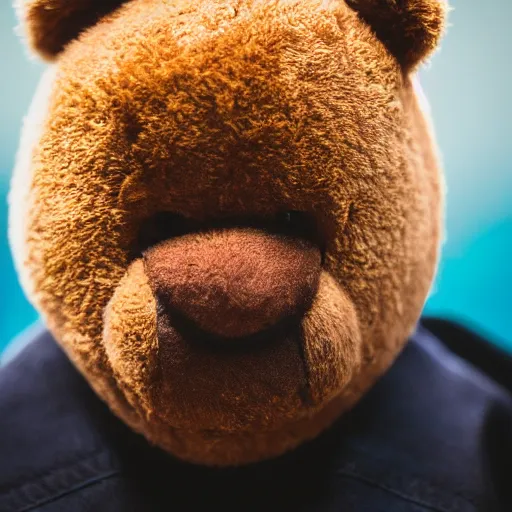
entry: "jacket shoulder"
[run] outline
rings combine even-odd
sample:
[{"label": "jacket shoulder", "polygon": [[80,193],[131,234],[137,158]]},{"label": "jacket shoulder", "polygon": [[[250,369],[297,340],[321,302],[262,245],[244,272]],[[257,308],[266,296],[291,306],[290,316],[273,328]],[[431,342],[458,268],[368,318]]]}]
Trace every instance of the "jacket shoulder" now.
[{"label": "jacket shoulder", "polygon": [[[32,338],[21,351],[0,369],[0,482],[0,508],[2,512],[36,510],[40,507],[48,507],[52,510],[76,510],[69,503],[70,499],[79,494],[91,508],[95,505],[102,492],[110,489],[108,498],[104,495],[105,503],[113,503],[112,488],[124,485],[119,476],[119,460],[109,449],[108,437],[115,434],[114,429],[109,428],[110,421],[102,422],[102,427],[98,429],[98,418],[110,416],[105,405],[97,399],[87,384],[69,362],[48,331],[41,327],[32,331]],[[129,495],[126,490],[117,496]]]},{"label": "jacket shoulder", "polygon": [[507,351],[503,350],[504,342],[500,343],[485,336],[459,322],[444,318],[426,317],[421,320],[421,325],[445,345],[451,352],[490,377],[498,384],[512,392],[512,353]]}]

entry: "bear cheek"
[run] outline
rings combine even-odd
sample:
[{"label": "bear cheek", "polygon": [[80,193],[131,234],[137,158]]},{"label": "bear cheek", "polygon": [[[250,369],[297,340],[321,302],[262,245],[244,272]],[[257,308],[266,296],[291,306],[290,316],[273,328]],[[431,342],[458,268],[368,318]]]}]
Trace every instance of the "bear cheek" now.
[{"label": "bear cheek", "polygon": [[146,417],[151,408],[149,397],[148,385],[153,379],[156,366],[156,359],[158,352],[157,321],[157,310],[155,300],[144,270],[143,262],[139,259],[132,263],[117,287],[104,313],[103,343],[115,377],[118,384],[131,406],[138,412],[141,417]]},{"label": "bear cheek", "polygon": [[304,354],[307,367],[307,376],[310,398],[314,405],[321,406],[339,394],[359,371],[362,361],[363,344],[357,314],[353,303],[347,294],[338,284],[331,274],[325,271],[321,273],[319,289],[312,306],[306,315],[302,323]]}]

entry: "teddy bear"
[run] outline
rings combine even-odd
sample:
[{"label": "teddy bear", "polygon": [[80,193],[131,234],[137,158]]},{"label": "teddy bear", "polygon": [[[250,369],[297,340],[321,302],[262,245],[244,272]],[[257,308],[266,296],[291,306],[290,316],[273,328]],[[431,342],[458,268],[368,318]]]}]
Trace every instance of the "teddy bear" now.
[{"label": "teddy bear", "polygon": [[[0,412],[19,411],[0,431],[9,471],[1,479],[0,510],[204,510],[425,510],[495,510],[508,489],[500,485],[501,465],[480,457],[487,430],[507,444],[511,436],[491,428],[511,419],[510,393],[495,380],[459,359],[418,321],[436,271],[443,234],[443,183],[435,140],[415,72],[437,47],[445,27],[446,3],[440,0],[21,0],[16,4],[29,47],[49,62],[25,122],[10,194],[9,238],[20,282],[45,324],[35,341],[0,373],[9,392],[0,404]],[[489,444],[486,454],[500,453]]]}]

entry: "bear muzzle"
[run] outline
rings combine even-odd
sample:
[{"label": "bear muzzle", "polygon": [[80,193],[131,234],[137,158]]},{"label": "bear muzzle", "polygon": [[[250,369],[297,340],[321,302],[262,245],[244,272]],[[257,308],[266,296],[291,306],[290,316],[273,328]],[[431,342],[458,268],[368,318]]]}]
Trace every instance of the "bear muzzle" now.
[{"label": "bear muzzle", "polygon": [[209,229],[168,239],[148,248],[143,254],[145,270],[157,301],[160,314],[170,315],[174,324],[201,338],[232,341],[244,339],[270,332],[294,321],[298,322],[309,308],[317,291],[322,265],[321,250],[317,244],[303,237],[250,226]]},{"label": "bear muzzle", "polygon": [[219,439],[287,429],[324,409],[350,380],[361,362],[361,336],[357,314],[352,299],[324,265],[321,234],[303,226],[308,224],[307,215],[294,215],[292,225],[271,219],[196,222],[165,214],[141,224],[142,243],[105,309],[102,342],[118,388],[153,437],[153,431],[166,436],[175,452],[175,437],[186,431]]}]

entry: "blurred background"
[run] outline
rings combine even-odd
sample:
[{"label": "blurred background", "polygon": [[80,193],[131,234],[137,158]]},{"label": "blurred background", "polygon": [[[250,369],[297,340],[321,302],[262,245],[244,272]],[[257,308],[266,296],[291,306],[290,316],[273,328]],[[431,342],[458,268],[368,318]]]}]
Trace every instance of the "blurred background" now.
[{"label": "blurred background", "polygon": [[[512,68],[512,33],[509,27],[512,16],[512,2],[508,0],[451,0],[450,28],[441,50],[421,73],[421,82],[430,103],[444,162],[448,186],[447,237],[437,280],[426,308],[427,313],[457,319],[486,335],[512,352]],[[0,263],[2,274],[0,293],[0,352],[18,334],[38,319],[37,315],[23,295],[15,274],[7,242],[7,192],[17,149],[20,127],[44,65],[29,59],[14,30],[16,19],[9,2],[2,2],[0,9],[0,63],[4,78],[0,82]]]}]

